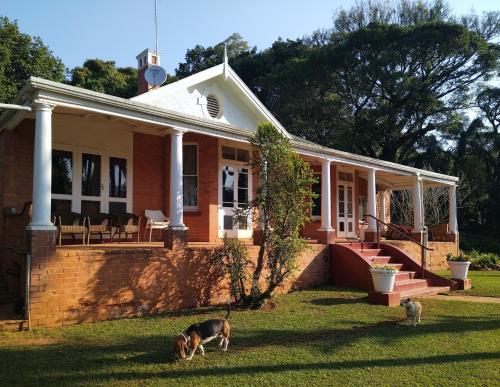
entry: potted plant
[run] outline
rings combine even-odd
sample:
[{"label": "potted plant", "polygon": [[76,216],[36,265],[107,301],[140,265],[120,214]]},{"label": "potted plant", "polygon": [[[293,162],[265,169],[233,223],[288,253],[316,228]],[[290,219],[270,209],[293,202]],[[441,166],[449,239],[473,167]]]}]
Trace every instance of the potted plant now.
[{"label": "potted plant", "polygon": [[388,265],[381,265],[375,264],[371,266],[370,271],[372,278],[375,292],[387,293],[392,292],[394,285],[397,271],[394,266]]},{"label": "potted plant", "polygon": [[447,262],[450,268],[452,278],[455,279],[463,280],[467,279],[467,275],[469,267],[471,263],[463,253],[459,253],[461,254],[454,256],[451,254],[447,254]]}]

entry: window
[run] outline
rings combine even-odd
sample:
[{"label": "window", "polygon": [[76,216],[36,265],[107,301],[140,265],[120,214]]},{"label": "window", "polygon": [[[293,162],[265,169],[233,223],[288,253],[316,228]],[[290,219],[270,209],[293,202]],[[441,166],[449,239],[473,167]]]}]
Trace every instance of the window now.
[{"label": "window", "polygon": [[248,163],[250,160],[250,154],[249,150],[245,149],[236,148],[227,146],[222,146],[222,157],[223,159],[240,161],[241,162]]},{"label": "window", "polygon": [[339,181],[353,182],[354,180],[353,174],[349,172],[340,172],[338,173]]},{"label": "window", "polygon": [[87,196],[94,196],[96,197],[100,196],[101,180],[101,155],[88,154],[84,153],[82,155],[82,195]]},{"label": "window", "polygon": [[72,195],[73,170],[73,157],[72,152],[59,150],[53,150],[52,155],[52,193],[59,194]]},{"label": "window", "polygon": [[187,144],[183,146],[183,203],[184,207],[198,207],[198,147],[196,144]]},{"label": "window", "polygon": [[362,221],[364,221],[367,213],[367,198],[364,196],[360,196],[359,199],[359,219]]},{"label": "window", "polygon": [[123,158],[110,157],[109,162],[109,196],[115,198],[127,198],[127,167],[126,169],[127,160]]},{"label": "window", "polygon": [[321,216],[321,175],[319,174],[315,174],[314,176],[316,180],[316,182],[312,184],[311,189],[313,193],[317,195],[317,197],[313,198],[312,201],[312,206],[311,215],[314,217],[319,216],[317,217]]}]

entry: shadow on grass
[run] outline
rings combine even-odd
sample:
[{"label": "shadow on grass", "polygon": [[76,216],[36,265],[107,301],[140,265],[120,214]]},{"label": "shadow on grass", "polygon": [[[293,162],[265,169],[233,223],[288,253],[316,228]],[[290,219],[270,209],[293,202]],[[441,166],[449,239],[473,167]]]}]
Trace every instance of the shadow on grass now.
[{"label": "shadow on grass", "polygon": [[333,298],[324,298],[314,299],[310,301],[307,301],[315,305],[328,306],[336,305],[351,304],[367,303],[367,297],[354,297],[350,298],[340,297],[335,298],[331,297]]},{"label": "shadow on grass", "polygon": [[[4,386],[17,383],[43,385],[74,384],[78,381],[89,383],[100,383],[110,380],[129,380],[155,378],[159,377],[168,379],[186,377],[250,374],[274,372],[347,369],[380,366],[384,367],[409,366],[479,360],[500,359],[500,352],[489,352],[430,356],[417,358],[403,357],[375,360],[358,360],[304,364],[286,364],[208,368],[202,363],[200,368],[178,369],[167,371],[163,368],[174,361],[172,350],[173,337],[159,335],[135,336],[124,338],[123,342],[110,345],[104,343],[99,345],[83,344],[76,342],[69,345],[57,345],[30,347],[8,347],[0,348],[0,372]],[[266,351],[275,351],[277,355],[282,352],[284,346],[288,348],[299,347],[329,355],[343,347],[355,345],[359,341],[367,338],[377,340],[387,345],[402,339],[444,333],[485,332],[500,328],[500,319],[463,318],[447,316],[442,316],[440,320],[427,324],[423,324],[415,328],[399,324],[400,320],[392,320],[369,324],[364,324],[357,321],[338,321],[352,327],[343,329],[271,329],[235,331],[230,343],[228,356],[241,356],[241,362],[245,361],[244,352],[261,348]],[[209,358],[217,351],[215,342],[206,346]],[[196,354],[196,362],[204,361]],[[19,372],[21,364],[23,371]]]}]

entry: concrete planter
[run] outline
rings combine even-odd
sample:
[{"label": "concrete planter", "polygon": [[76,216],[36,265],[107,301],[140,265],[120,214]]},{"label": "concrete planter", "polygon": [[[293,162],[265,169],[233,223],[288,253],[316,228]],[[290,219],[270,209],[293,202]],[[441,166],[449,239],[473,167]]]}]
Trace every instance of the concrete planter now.
[{"label": "concrete planter", "polygon": [[375,292],[386,293],[392,292],[394,287],[396,275],[397,272],[394,270],[374,269],[370,269],[372,277]]},{"label": "concrete planter", "polygon": [[451,273],[451,277],[454,279],[465,280],[467,279],[468,270],[471,263],[472,262],[461,262],[447,261],[448,264],[450,268]]}]

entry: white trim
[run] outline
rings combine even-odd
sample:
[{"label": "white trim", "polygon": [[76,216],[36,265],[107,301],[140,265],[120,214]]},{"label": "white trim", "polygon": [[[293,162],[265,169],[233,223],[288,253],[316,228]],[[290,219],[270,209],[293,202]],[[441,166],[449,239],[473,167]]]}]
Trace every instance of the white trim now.
[{"label": "white trim", "polygon": [[[222,238],[226,232],[231,237],[246,239],[251,238],[253,231],[253,226],[251,217],[250,215],[247,221],[247,230],[235,230],[234,233],[228,232],[224,228],[223,222],[225,213],[225,209],[229,209],[229,207],[222,207],[222,165],[228,165],[233,166],[236,174],[237,168],[244,167],[248,169],[248,200],[250,203],[253,199],[253,171],[251,165],[247,162],[243,162],[235,160],[225,159],[222,158],[222,147],[226,146],[238,149],[244,149],[250,152],[249,156],[252,157],[250,144],[246,144],[243,146],[237,143],[227,141],[219,140],[218,145],[219,160],[218,165],[218,184],[217,182],[218,190],[218,222],[217,231],[218,237]],[[238,192],[234,191],[237,199]]]},{"label": "white trim", "polygon": [[[337,164],[336,181],[335,197],[336,209],[336,223],[337,237],[342,238],[342,237],[346,238],[355,237],[356,235],[356,200],[357,196],[356,185],[356,175],[354,169],[344,167]],[[353,213],[352,223],[353,231],[351,232],[348,231],[348,218],[346,214],[348,213],[347,187],[352,188],[352,215]],[[341,184],[344,188],[344,212],[345,216],[341,219],[340,215],[339,206],[339,187]],[[339,173],[350,173],[353,177],[353,181],[351,182],[339,179]],[[344,221],[344,232],[340,231],[340,220]]]},{"label": "white trim", "polygon": [[[183,211],[186,212],[194,212],[199,211],[199,197],[200,199],[199,192],[200,192],[199,187],[200,183],[199,178],[199,143],[197,142],[183,142],[183,147],[188,145],[192,145],[196,146],[196,163],[197,161],[196,170],[196,175],[185,175],[183,171],[183,179],[184,177],[185,176],[196,176],[197,178],[197,188],[196,186],[197,194],[196,196],[197,200],[197,205],[195,206],[184,206],[183,204]],[[184,150],[183,152],[183,158],[184,156]]]}]

